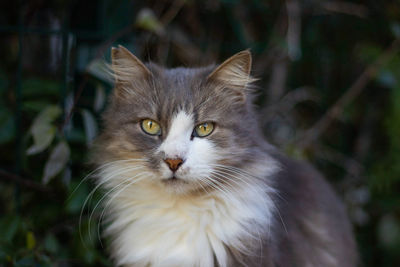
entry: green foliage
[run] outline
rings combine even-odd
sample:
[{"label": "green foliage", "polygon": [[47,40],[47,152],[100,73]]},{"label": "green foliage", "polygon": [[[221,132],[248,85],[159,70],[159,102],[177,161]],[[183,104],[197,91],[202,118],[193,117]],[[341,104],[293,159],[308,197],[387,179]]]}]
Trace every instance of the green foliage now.
[{"label": "green foliage", "polygon": [[33,122],[32,126],[29,132],[33,137],[34,144],[28,148],[26,153],[29,155],[33,155],[41,152],[49,146],[55,136],[57,130],[56,126],[52,124],[55,119],[60,116],[62,111],[60,107],[56,106],[49,106],[39,113]]}]

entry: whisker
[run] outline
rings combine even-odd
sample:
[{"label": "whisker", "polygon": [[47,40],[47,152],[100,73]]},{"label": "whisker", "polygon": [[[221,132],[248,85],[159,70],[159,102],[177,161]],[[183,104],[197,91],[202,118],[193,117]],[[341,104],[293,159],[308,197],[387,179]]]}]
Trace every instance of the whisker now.
[{"label": "whisker", "polygon": [[[253,193],[259,194],[259,192],[253,187],[255,186],[251,184],[240,178],[226,172],[217,170],[214,170],[213,173],[217,175],[220,175],[218,176],[226,181],[224,182],[232,182],[236,184],[238,187],[242,186],[244,185],[239,182],[243,182],[245,185],[249,186],[247,188],[251,189]],[[229,185],[233,187],[233,185],[231,184]]]},{"label": "whisker", "polygon": [[207,180],[212,183],[210,185],[215,189],[225,195],[228,199],[232,200],[233,198],[233,192],[231,191],[227,188],[220,182],[217,179],[211,175],[207,177]]},{"label": "whisker", "polygon": [[[132,177],[128,178],[117,185],[115,186],[110,190],[103,196],[101,198],[97,203],[93,209],[89,217],[89,225],[88,223],[89,237],[91,241],[90,227],[91,223],[90,223],[94,213],[97,208],[103,200],[105,198],[119,187],[133,179],[140,175],[142,173],[138,173],[140,174],[137,174]],[[134,179],[133,182],[136,182]]]},{"label": "whisker", "polygon": [[[108,208],[109,206],[115,198],[116,197],[125,190],[125,189],[133,184],[146,178],[146,176],[142,176],[141,178],[133,180],[127,184],[120,190],[108,200],[102,211],[99,219],[97,231],[99,240],[102,246],[102,243],[100,239],[100,226],[105,212]],[[132,179],[135,178],[140,175],[146,174],[146,172],[143,172],[133,177],[132,178]],[[107,195],[109,195],[110,191]]]},{"label": "whisker", "polygon": [[68,202],[72,196],[76,191],[82,184],[84,182],[88,179],[98,171],[107,167],[110,165],[117,163],[124,162],[143,161],[147,161],[143,159],[126,159],[124,160],[118,160],[106,163],[98,167],[83,178],[80,182],[74,189],[70,194],[66,201]]},{"label": "whisker", "polygon": [[[79,224],[80,226],[82,222],[83,212],[86,206],[90,204],[89,202],[93,196],[96,190],[101,186],[116,176],[130,171],[144,168],[141,166],[137,166],[133,167],[129,167],[123,168],[116,172],[113,172],[105,177],[106,178],[95,186],[95,187],[89,194],[85,200],[83,205],[81,209],[79,220]],[[82,236],[81,227],[80,229],[80,235],[82,240],[83,240]],[[90,219],[89,222],[90,224]]]},{"label": "whisker", "polygon": [[84,209],[87,204],[91,204],[87,202],[90,201],[96,190],[104,184],[113,178],[117,175],[119,175],[129,171],[132,171],[137,169],[144,168],[140,166],[134,166],[136,167],[132,167],[128,168],[128,167],[120,169],[119,171],[110,173],[109,175],[105,176],[105,179],[104,179],[95,186],[95,187],[89,194],[84,202],[84,203],[81,210],[81,218]]},{"label": "whisker", "polygon": [[[233,182],[237,184],[238,186],[238,182],[230,178],[230,176],[227,176],[223,174],[214,172],[214,176],[215,175],[223,179],[225,179],[225,181],[231,188],[233,190],[237,193],[241,193],[239,192],[238,192],[237,188],[230,183],[229,182]],[[272,199],[270,198],[263,198],[262,197],[263,201],[259,203],[264,206],[267,210],[269,207],[269,201],[267,200],[271,200],[271,204],[273,204],[274,205],[274,209],[276,209],[276,204],[275,206]],[[252,193],[256,194],[256,195],[260,194],[260,191],[257,191],[255,187],[253,186],[249,186],[248,189],[250,189]],[[228,180],[228,183],[227,181]]]},{"label": "whisker", "polygon": [[[217,170],[212,171],[218,175],[222,175],[222,176],[230,181],[234,182],[238,184],[233,178],[240,178],[233,175],[229,175],[228,171],[229,172],[238,174],[243,178],[250,178],[243,175],[247,172],[245,172],[239,169],[235,168],[230,169],[230,167],[215,164],[214,166]],[[268,199],[271,200],[270,204],[272,204],[274,209],[277,213],[282,224],[287,234],[287,228],[279,210],[272,197]],[[266,191],[269,193],[276,194],[277,196],[283,200],[285,200],[280,194],[278,191],[271,189]],[[263,205],[267,206],[268,205],[266,201],[264,201]],[[247,184],[248,184],[245,180],[239,179]],[[237,171],[233,170],[237,169]]]}]

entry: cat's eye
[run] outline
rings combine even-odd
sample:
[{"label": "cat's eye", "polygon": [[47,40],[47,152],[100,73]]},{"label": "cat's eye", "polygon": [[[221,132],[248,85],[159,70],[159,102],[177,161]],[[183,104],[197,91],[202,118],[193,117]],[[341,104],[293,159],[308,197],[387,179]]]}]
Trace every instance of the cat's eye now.
[{"label": "cat's eye", "polygon": [[206,122],[199,124],[196,126],[195,126],[193,134],[196,137],[205,137],[209,135],[213,132],[214,128],[214,123],[210,122]]},{"label": "cat's eye", "polygon": [[149,119],[146,119],[142,120],[140,125],[141,125],[142,130],[146,133],[150,135],[161,135],[161,128],[159,124],[153,120]]}]

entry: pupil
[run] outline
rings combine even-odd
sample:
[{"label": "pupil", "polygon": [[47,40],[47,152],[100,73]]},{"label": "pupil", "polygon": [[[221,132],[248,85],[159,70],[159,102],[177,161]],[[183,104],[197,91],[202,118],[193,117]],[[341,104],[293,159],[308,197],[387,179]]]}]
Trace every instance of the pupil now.
[{"label": "pupil", "polygon": [[148,125],[150,129],[152,128],[152,124],[154,124],[150,121]]}]

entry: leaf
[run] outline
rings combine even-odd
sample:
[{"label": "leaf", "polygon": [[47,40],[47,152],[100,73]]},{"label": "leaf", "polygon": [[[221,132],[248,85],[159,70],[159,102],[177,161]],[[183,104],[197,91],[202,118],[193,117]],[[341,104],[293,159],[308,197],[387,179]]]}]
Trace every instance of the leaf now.
[{"label": "leaf", "polygon": [[392,72],[383,70],[377,75],[377,81],[382,85],[389,88],[393,88],[397,83],[396,77],[395,76]]},{"label": "leaf", "polygon": [[391,28],[392,34],[393,34],[395,38],[399,38],[400,36],[400,24],[395,22],[391,24]]},{"label": "leaf", "polygon": [[30,130],[34,140],[34,144],[27,149],[27,154],[31,155],[39,153],[46,149],[51,143],[55,135],[56,131],[56,127],[52,123],[62,112],[60,107],[53,105],[49,106],[39,113],[37,117],[35,118]]},{"label": "leaf", "polygon": [[399,243],[398,242],[400,238],[400,226],[398,221],[394,215],[390,214],[385,214],[381,219],[378,226],[378,234],[379,240],[383,245],[389,247],[394,246]]},{"label": "leaf", "polygon": [[99,83],[97,87],[96,86],[96,91],[94,103],[94,110],[97,112],[99,112],[104,106],[106,98],[105,90],[104,86],[103,86]]},{"label": "leaf", "polygon": [[81,184],[77,189],[78,184],[74,184],[71,188],[75,188],[72,194],[67,202],[65,206],[67,212],[68,212],[72,214],[79,214],[84,203],[90,191],[87,184]]},{"label": "leaf", "polygon": [[68,121],[64,126],[64,133],[68,138],[69,139],[71,132],[73,129],[73,112],[72,112],[74,105],[74,96],[73,92],[70,92],[66,97],[64,101],[64,108],[66,116],[70,116]]},{"label": "leaf", "polygon": [[64,169],[69,159],[70,155],[70,151],[69,147],[66,142],[62,141],[61,142],[57,144],[57,145],[52,151],[49,158],[46,163],[44,170],[44,174],[42,180],[43,183],[46,184],[59,173]]},{"label": "leaf", "polygon": [[33,255],[28,255],[30,256],[27,256],[17,261],[13,266],[18,267],[33,266],[37,265],[34,263],[36,263],[34,259]]},{"label": "leaf", "polygon": [[70,167],[68,166],[67,166],[64,171],[64,173],[63,171],[62,181],[64,185],[69,186],[71,181],[72,176],[72,172]]},{"label": "leaf", "polygon": [[44,124],[42,125],[37,125],[33,131],[32,129],[32,133],[34,140],[34,144],[26,150],[28,155],[33,155],[41,152],[47,148],[51,143],[54,138],[56,131],[56,127],[50,125]]},{"label": "leaf", "polygon": [[144,9],[140,10],[137,16],[136,22],[136,26],[137,26],[148,31],[161,35],[164,33],[164,29],[162,24],[158,19],[152,10],[148,8],[142,8]]},{"label": "leaf", "polygon": [[29,231],[28,231],[26,235],[26,245],[28,250],[32,250],[36,245],[36,240],[34,235],[33,232]]},{"label": "leaf", "polygon": [[60,247],[60,245],[58,241],[54,235],[50,233],[48,233],[44,241],[44,246],[45,250],[51,253],[56,253],[59,251]]},{"label": "leaf", "polygon": [[4,108],[0,109],[0,144],[6,143],[10,141],[14,138],[15,134],[15,126],[14,121],[12,116],[12,112],[5,108],[3,109]]},{"label": "leaf", "polygon": [[20,225],[20,220],[18,216],[12,215],[8,215],[10,216],[5,216],[0,219],[0,241],[2,241],[11,242],[16,234]]},{"label": "leaf", "polygon": [[109,69],[104,61],[105,60],[97,59],[93,59],[88,65],[86,72],[90,74],[96,78],[111,85],[113,85],[114,81],[114,79],[110,73]]},{"label": "leaf", "polygon": [[96,121],[94,117],[91,112],[85,109],[81,111],[83,112],[82,113],[84,125],[86,137],[86,142],[88,146],[90,146],[97,135],[98,129]]},{"label": "leaf", "polygon": [[25,99],[40,96],[58,96],[59,92],[59,88],[60,84],[56,81],[50,79],[36,78],[28,78],[22,80],[22,89],[21,91],[23,99]]}]

